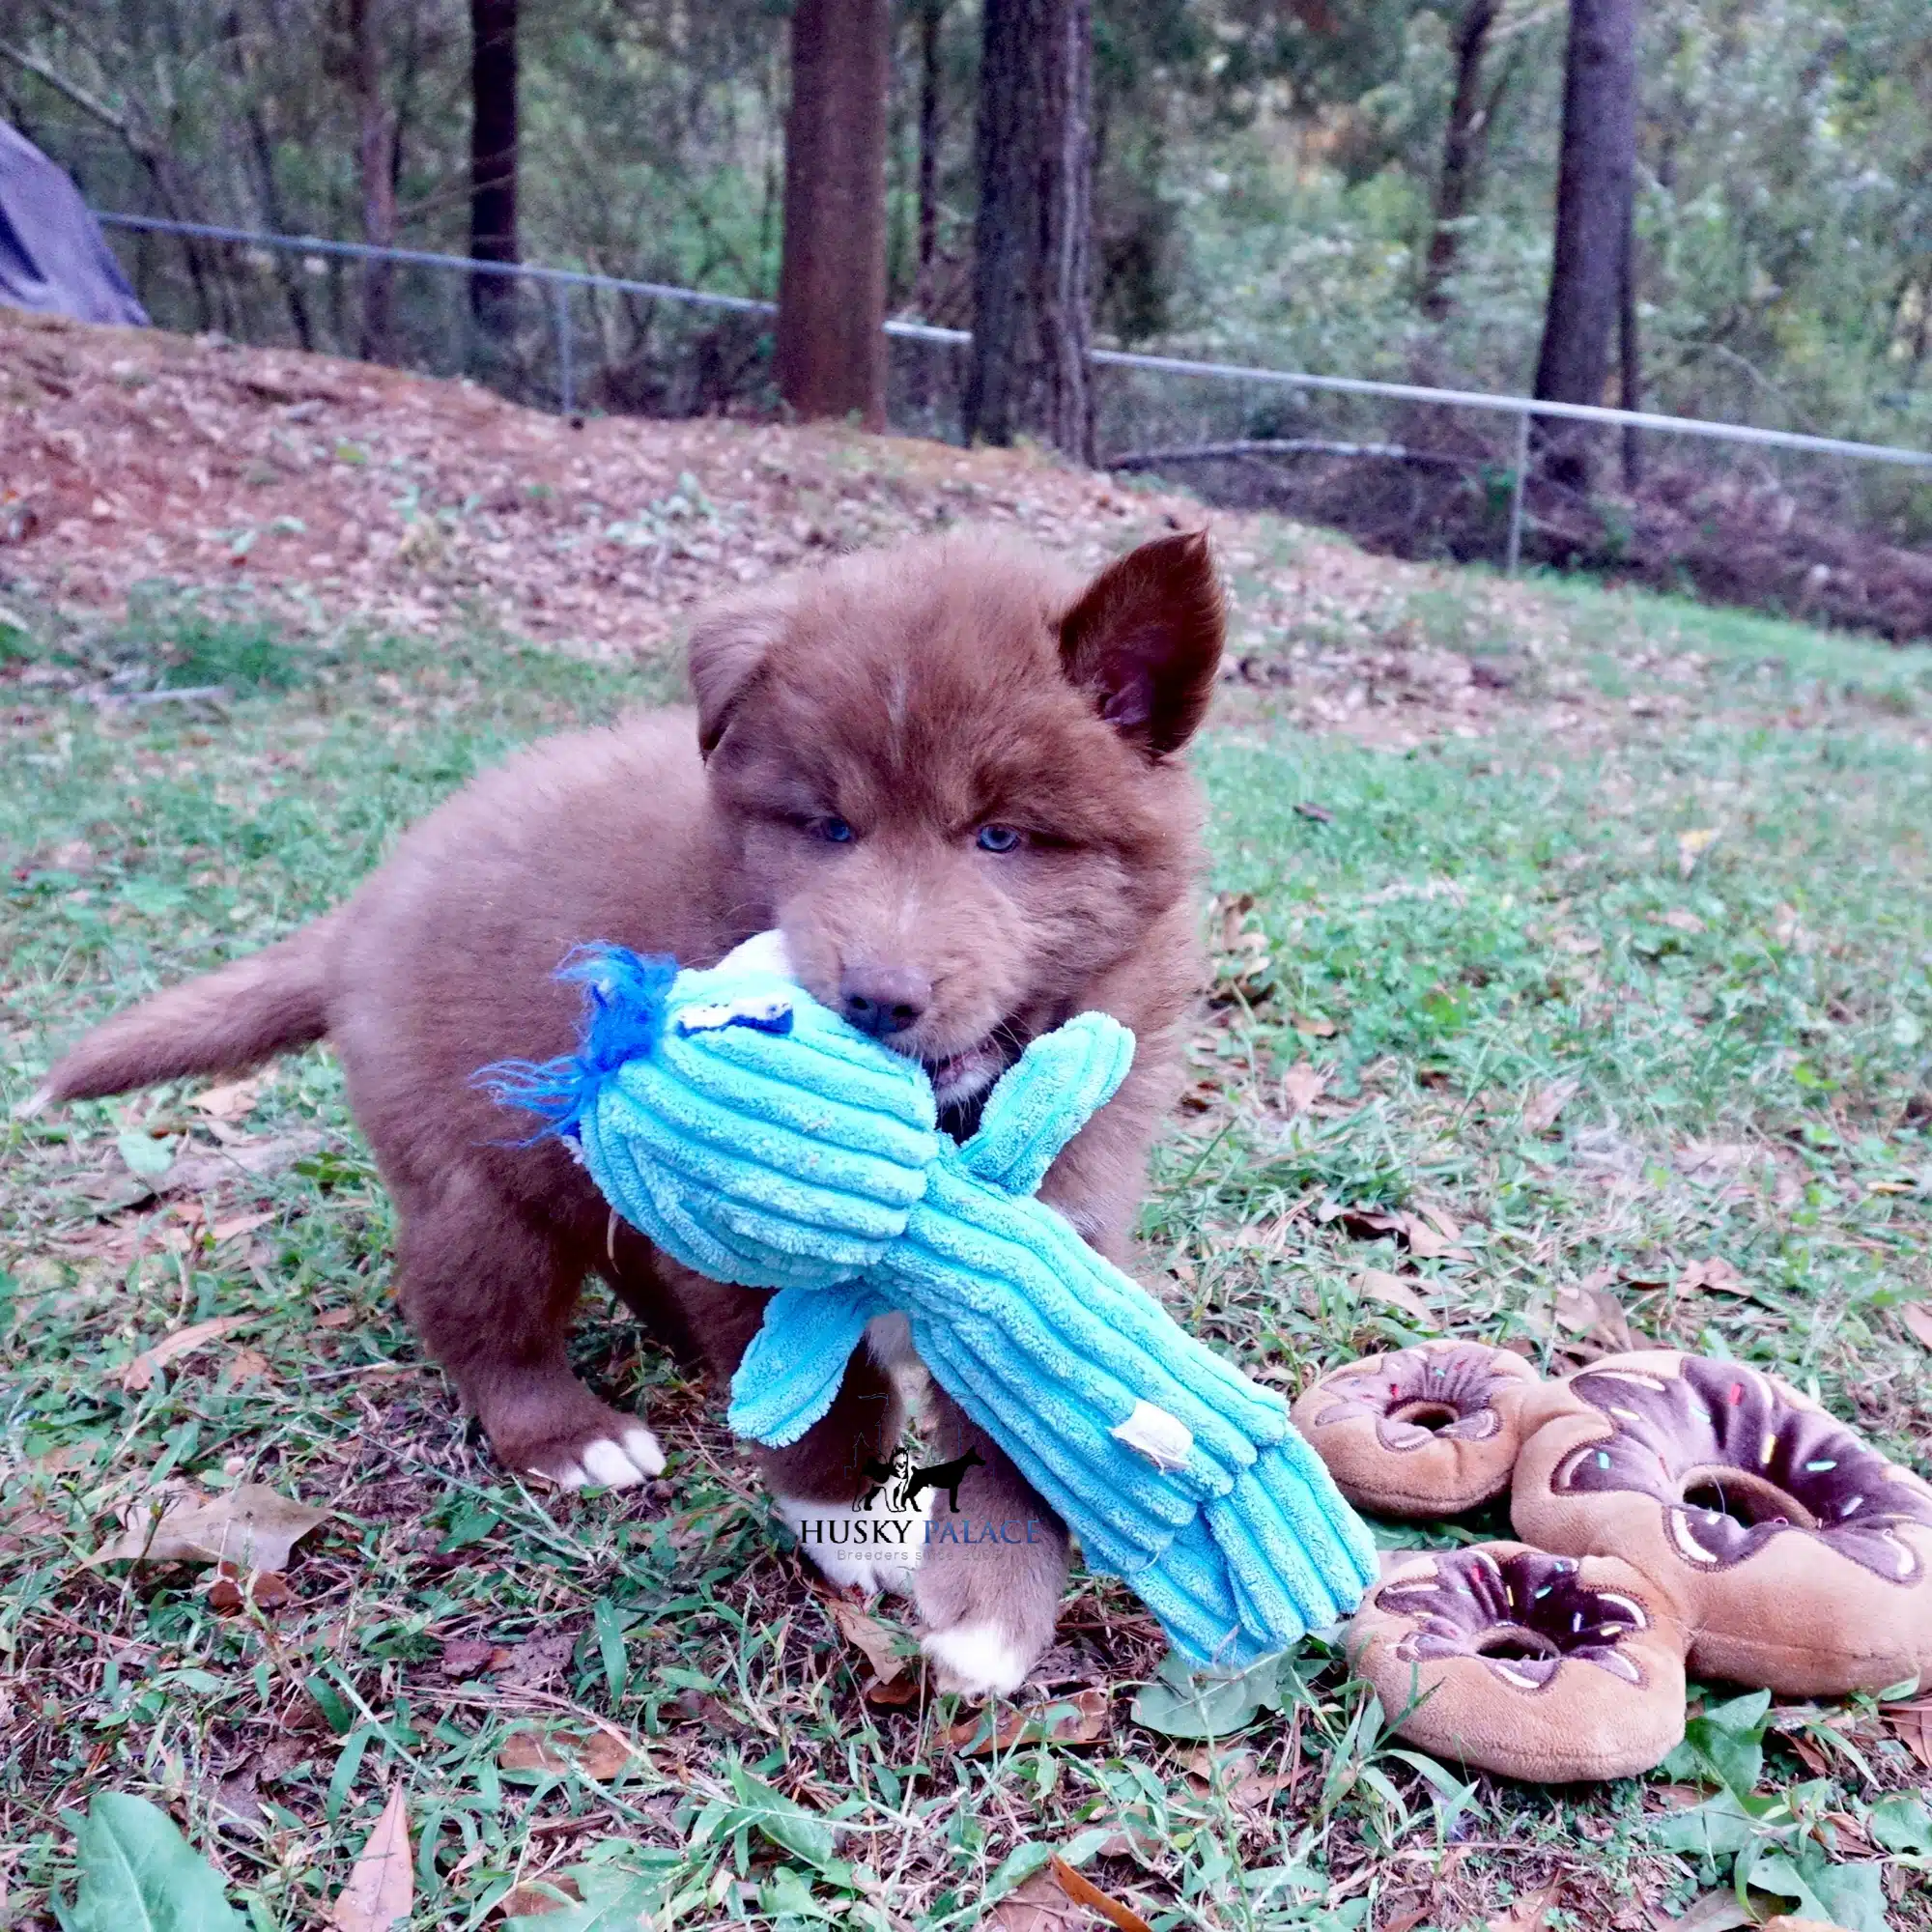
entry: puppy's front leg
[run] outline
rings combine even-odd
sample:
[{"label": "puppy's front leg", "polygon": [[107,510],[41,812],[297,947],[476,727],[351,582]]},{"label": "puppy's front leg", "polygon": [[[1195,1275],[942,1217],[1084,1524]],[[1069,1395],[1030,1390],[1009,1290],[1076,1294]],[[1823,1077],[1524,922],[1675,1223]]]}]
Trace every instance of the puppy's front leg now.
[{"label": "puppy's front leg", "polygon": [[955,1496],[940,1493],[925,1526],[925,1548],[915,1580],[915,1598],[927,1631],[922,1642],[940,1689],[975,1697],[1016,1691],[1051,1641],[1067,1573],[1067,1539],[1064,1527],[1001,1449],[937,1386],[931,1394],[938,1456],[947,1462],[975,1450],[981,1461],[964,1471]]}]

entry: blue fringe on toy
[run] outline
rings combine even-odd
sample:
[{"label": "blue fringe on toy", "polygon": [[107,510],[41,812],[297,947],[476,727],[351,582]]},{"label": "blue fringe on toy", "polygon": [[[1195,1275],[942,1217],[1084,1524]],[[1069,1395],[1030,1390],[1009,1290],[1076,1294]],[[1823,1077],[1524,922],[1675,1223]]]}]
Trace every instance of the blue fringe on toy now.
[{"label": "blue fringe on toy", "polygon": [[585,987],[585,1006],[579,1021],[577,1052],[544,1062],[514,1059],[495,1064],[474,1076],[473,1084],[503,1105],[539,1115],[547,1123],[526,1145],[559,1134],[576,1139],[579,1121],[607,1077],[626,1062],[650,1055],[658,1043],[667,999],[680,968],[669,955],[640,955],[621,947],[601,944],[578,947],[564,961],[555,978]]},{"label": "blue fringe on toy", "polygon": [[961,1147],[937,1132],[931,1085],[922,1067],[855,1031],[776,972],[740,962],[696,973],[602,946],[576,954],[564,973],[589,990],[577,1056],[484,1069],[489,1090],[579,1140],[586,1167],[617,1212],[678,1261],[714,1279],[778,1291],[734,1378],[730,1420],[737,1433],[779,1446],[796,1439],[828,1410],[869,1320],[902,1310],[921,1357],[940,1383],[1010,1458],[1079,1540],[1090,1569],[1125,1577],[1192,1662],[1239,1669],[1350,1614],[1378,1571],[1371,1538],[1288,1419],[1287,1405],[1180,1329],[1151,1295],[1096,1253],[1033,1193],[1060,1150],[1117,1090],[1131,1065],[1133,1037],[1108,1015],[1087,1012],[1033,1043],[987,1095],[979,1131]]}]

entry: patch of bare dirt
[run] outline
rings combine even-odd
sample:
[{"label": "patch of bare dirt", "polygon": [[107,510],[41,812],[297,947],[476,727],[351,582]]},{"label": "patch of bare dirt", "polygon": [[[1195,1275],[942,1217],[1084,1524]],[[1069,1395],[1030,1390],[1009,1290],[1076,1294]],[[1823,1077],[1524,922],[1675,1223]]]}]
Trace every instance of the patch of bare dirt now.
[{"label": "patch of bare dirt", "polygon": [[[603,416],[576,423],[505,402],[484,388],[340,359],[144,330],[103,328],[0,308],[0,593],[68,611],[115,612],[146,583],[262,609],[299,633],[356,625],[417,634],[479,625],[600,656],[662,650],[703,600],[830,552],[961,523],[1010,526],[1085,568],[1158,532],[1211,520],[1200,501],[1068,467],[1037,451],[971,450],[825,426]],[[1559,696],[1510,666],[1441,646],[1403,615],[1411,598],[1444,580],[1436,568],[1393,563],[1264,514],[1211,513],[1231,597],[1230,709],[1252,708],[1396,747],[1489,727],[1501,706]],[[1504,628],[1521,638],[1551,627],[1546,601],[1501,583],[1482,592]]]}]

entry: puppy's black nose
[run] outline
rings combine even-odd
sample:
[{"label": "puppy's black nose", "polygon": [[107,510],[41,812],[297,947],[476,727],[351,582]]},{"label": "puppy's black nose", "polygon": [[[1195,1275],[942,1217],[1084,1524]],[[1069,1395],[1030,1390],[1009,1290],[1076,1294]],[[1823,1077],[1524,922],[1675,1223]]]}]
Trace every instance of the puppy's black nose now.
[{"label": "puppy's black nose", "polygon": [[901,966],[864,965],[846,968],[841,977],[842,1012],[849,1024],[875,1037],[884,1038],[907,1030],[919,1021],[930,1005],[932,990],[931,980],[915,969]]}]

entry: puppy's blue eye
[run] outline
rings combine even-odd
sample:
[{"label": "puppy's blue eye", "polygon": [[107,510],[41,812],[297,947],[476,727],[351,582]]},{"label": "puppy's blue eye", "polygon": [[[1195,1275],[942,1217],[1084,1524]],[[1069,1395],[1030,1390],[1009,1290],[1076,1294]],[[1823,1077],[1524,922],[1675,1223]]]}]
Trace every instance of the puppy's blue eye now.
[{"label": "puppy's blue eye", "polygon": [[980,849],[991,853],[1000,854],[1011,852],[1023,843],[1023,834],[1015,828],[1004,825],[991,824],[980,827],[976,838]]},{"label": "puppy's blue eye", "polygon": [[816,820],[812,828],[818,837],[829,842],[841,844],[851,842],[856,836],[851,826],[841,818],[834,816]]}]

